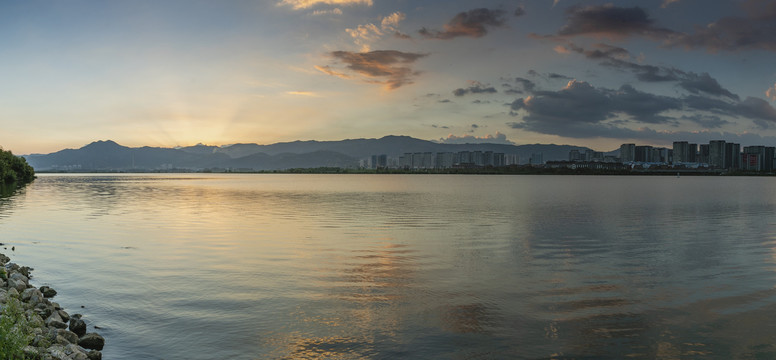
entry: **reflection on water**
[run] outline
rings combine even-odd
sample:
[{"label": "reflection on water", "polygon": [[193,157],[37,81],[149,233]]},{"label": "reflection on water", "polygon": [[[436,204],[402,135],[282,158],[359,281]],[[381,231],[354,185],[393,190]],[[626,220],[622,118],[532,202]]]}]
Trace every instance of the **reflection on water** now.
[{"label": "reflection on water", "polygon": [[776,311],[776,186],[766,178],[726,178],[497,176],[215,175],[43,175],[30,186],[11,197],[0,197],[0,241],[15,245],[14,261],[36,267],[36,285],[51,285],[59,291],[58,301],[71,312],[78,311],[107,338],[106,357],[111,359],[406,358],[753,358],[776,358],[776,328],[768,321]]}]

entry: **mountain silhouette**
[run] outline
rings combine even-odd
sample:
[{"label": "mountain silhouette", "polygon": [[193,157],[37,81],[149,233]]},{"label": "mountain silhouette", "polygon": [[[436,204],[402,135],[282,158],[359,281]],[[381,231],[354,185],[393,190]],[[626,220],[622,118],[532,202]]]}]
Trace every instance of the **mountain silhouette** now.
[{"label": "mountain silhouette", "polygon": [[126,147],[109,140],[93,142],[79,149],[67,149],[48,154],[35,154],[23,156],[36,171],[129,171],[182,169],[189,170],[216,169],[277,170],[293,168],[332,167],[357,167],[360,160],[368,159],[372,155],[384,154],[396,158],[405,153],[430,152],[488,151],[518,155],[524,164],[532,154],[541,152],[545,161],[567,159],[569,151],[574,149],[584,151],[589,148],[565,145],[544,144],[524,145],[490,144],[445,144],[403,136],[390,135],[377,139],[349,139],[337,141],[298,141],[277,143],[268,145],[248,144],[237,144],[219,147],[200,144],[194,146],[174,148],[144,147],[134,148]]}]

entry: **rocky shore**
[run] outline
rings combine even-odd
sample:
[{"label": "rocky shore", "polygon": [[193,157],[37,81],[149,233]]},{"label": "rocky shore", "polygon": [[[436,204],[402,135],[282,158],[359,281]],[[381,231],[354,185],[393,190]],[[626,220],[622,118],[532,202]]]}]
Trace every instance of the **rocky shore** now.
[{"label": "rocky shore", "polygon": [[[12,358],[22,358],[48,360],[101,360],[105,339],[97,333],[87,333],[87,325],[80,314],[69,314],[57,303],[50,300],[56,295],[56,291],[48,286],[35,287],[29,284],[31,268],[11,263],[6,255],[0,253],[0,308],[8,329],[2,328],[4,322],[0,321],[0,331],[6,331],[5,337],[0,336],[0,351],[14,351],[6,349],[16,338],[21,354],[3,354]],[[10,322],[12,315],[17,317]]]}]

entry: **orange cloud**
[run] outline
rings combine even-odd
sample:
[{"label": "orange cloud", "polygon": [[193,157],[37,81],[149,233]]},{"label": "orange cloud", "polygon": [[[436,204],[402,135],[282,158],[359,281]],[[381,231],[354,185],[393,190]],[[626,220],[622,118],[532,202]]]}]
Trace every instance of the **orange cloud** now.
[{"label": "orange cloud", "polygon": [[774,101],[776,101],[776,85],[774,85],[774,86],[766,90],[766,96],[770,99]]},{"label": "orange cloud", "polygon": [[[346,65],[346,68],[360,75],[364,81],[371,83],[384,84],[388,90],[396,89],[404,85],[411,84],[419,72],[413,70],[410,66],[419,59],[428,55],[426,54],[401,52],[396,50],[376,50],[378,51],[362,52],[334,51],[329,54],[334,59]],[[328,66],[316,66],[316,69],[325,73],[347,79],[349,75],[334,70]]]},{"label": "orange cloud", "polygon": [[278,5],[283,6],[291,6],[295,10],[307,9],[320,4],[329,5],[340,5],[344,6],[353,5],[358,5],[362,4],[371,7],[373,4],[372,0],[283,0],[278,3]]}]

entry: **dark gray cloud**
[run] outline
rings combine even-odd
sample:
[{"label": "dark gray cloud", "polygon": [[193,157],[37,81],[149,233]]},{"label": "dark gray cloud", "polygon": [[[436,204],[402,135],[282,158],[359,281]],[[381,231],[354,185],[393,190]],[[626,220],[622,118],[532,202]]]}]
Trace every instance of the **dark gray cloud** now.
[{"label": "dark gray cloud", "polygon": [[595,88],[586,82],[572,81],[561,91],[536,91],[533,96],[522,99],[518,99],[509,105],[513,111],[524,109],[528,114],[523,120],[529,125],[541,125],[554,124],[561,127],[574,123],[600,123],[624,115],[636,121],[643,123],[671,123],[673,119],[660,115],[664,111],[681,109],[682,105],[681,101],[673,98],[641,92],[628,85],[623,86],[618,90]]},{"label": "dark gray cloud", "polygon": [[768,128],[776,124],[776,109],[765,100],[753,97],[748,97],[742,101],[729,102],[724,100],[694,95],[683,98],[685,105],[690,109],[698,111],[707,111],[719,115],[723,115],[738,118],[749,118],[762,128]]},{"label": "dark gray cloud", "polygon": [[520,6],[515,10],[514,15],[515,17],[519,17],[525,15],[526,12],[522,6]]},{"label": "dark gray cloud", "polygon": [[438,103],[451,103],[452,101],[448,99],[441,99],[443,100],[438,100]]},{"label": "dark gray cloud", "polygon": [[730,124],[730,122],[722,119],[718,116],[712,115],[695,114],[693,115],[682,115],[681,119],[693,122],[698,124],[706,128],[711,129],[718,128],[725,125]]},{"label": "dark gray cloud", "polygon": [[[700,131],[660,131],[645,127],[637,129],[633,129],[603,124],[577,124],[559,132],[554,131],[555,129],[549,128],[547,134],[559,135],[572,138],[582,139],[599,138],[628,139],[670,146],[672,142],[680,139],[694,143],[707,143],[711,140],[725,139],[727,141],[738,143],[744,146],[776,143],[776,136],[763,136],[752,132],[740,133],[734,133],[708,130]],[[527,129],[526,123],[510,122],[506,124],[515,129]]]},{"label": "dark gray cloud", "polygon": [[547,76],[550,79],[570,80],[574,79],[573,78],[568,76],[556,73],[548,73]]},{"label": "dark gray cloud", "polygon": [[[763,99],[748,97],[742,101],[727,97],[712,97],[701,95],[693,95],[677,98],[641,92],[626,84],[617,90],[594,87],[585,82],[571,81],[566,87],[558,91],[535,91],[532,96],[517,99],[509,104],[513,116],[523,114],[523,121],[508,123],[512,127],[540,133],[579,138],[608,137],[613,138],[643,138],[644,133],[624,126],[627,122],[641,126],[655,124],[675,126],[679,124],[679,120],[690,121],[709,129],[717,128],[730,123],[721,116],[748,119],[761,128],[769,128],[776,124],[776,109]],[[671,111],[691,111],[692,115],[684,115],[677,119],[670,117]]]},{"label": "dark gray cloud", "polygon": [[505,17],[506,13],[502,10],[496,10],[484,8],[479,8],[459,13],[451,20],[447,24],[443,26],[444,30],[440,31],[423,28],[419,31],[420,35],[427,38],[444,39],[445,40],[463,36],[477,38],[485,36],[488,32],[490,28],[497,28],[503,26],[506,20]]},{"label": "dark gray cloud", "polygon": [[[427,56],[427,54],[403,52],[394,50],[376,50],[378,51],[364,52],[334,51],[329,54],[337,61],[345,64],[346,68],[359,74],[368,82],[373,83],[383,84],[389,89],[395,89],[404,85],[411,84],[419,72],[413,70],[410,66],[419,59]],[[328,66],[318,66],[315,68],[328,74],[345,78],[349,78],[350,76],[341,72],[336,71]]]},{"label": "dark gray cloud", "polygon": [[592,46],[596,49],[591,50],[580,47],[572,43],[560,46],[560,52],[574,52],[582,54],[590,59],[599,60],[601,65],[633,73],[638,80],[646,82],[677,82],[678,86],[693,94],[701,93],[728,98],[734,100],[739,100],[739,96],[722,87],[717,80],[713,78],[707,73],[701,73],[687,72],[673,67],[657,66],[637,63],[629,61],[630,54],[626,49],[605,44],[596,44]]},{"label": "dark gray cloud", "polygon": [[691,93],[694,94],[704,93],[713,95],[722,96],[735,100],[739,100],[739,96],[722,87],[717,80],[713,78],[707,73],[698,74],[690,72],[687,73],[681,72],[681,78],[679,82],[679,86]]},{"label": "dark gray cloud", "polygon": [[683,47],[689,49],[699,48],[714,52],[723,51],[757,50],[776,51],[776,0],[744,0],[739,3],[746,15],[724,17],[708,24],[697,24],[692,32],[685,33],[656,26],[654,21],[645,10],[639,7],[618,7],[611,4],[586,6],[573,6],[566,10],[567,21],[555,35],[545,36],[549,38],[583,36],[618,38],[630,36],[641,36],[661,42],[668,47]]},{"label": "dark gray cloud", "polygon": [[613,38],[620,38],[631,35],[639,35],[664,38],[674,33],[670,30],[654,26],[654,22],[643,8],[637,7],[625,8],[607,4],[605,5],[579,6],[572,6],[566,10],[567,22],[559,31],[557,35],[562,36],[591,35]]},{"label": "dark gray cloud", "polygon": [[476,81],[471,83],[473,84],[467,88],[459,88],[454,90],[453,93],[454,95],[460,97],[469,94],[481,94],[485,93],[486,94],[495,93],[499,92],[493,87]]},{"label": "dark gray cloud", "polygon": [[678,34],[667,39],[666,46],[680,46],[688,48],[704,48],[710,51],[766,50],[771,51],[776,51],[776,1],[770,0],[747,0],[740,3],[745,12],[746,16],[735,16],[725,17],[705,26],[696,26],[694,32]]}]

